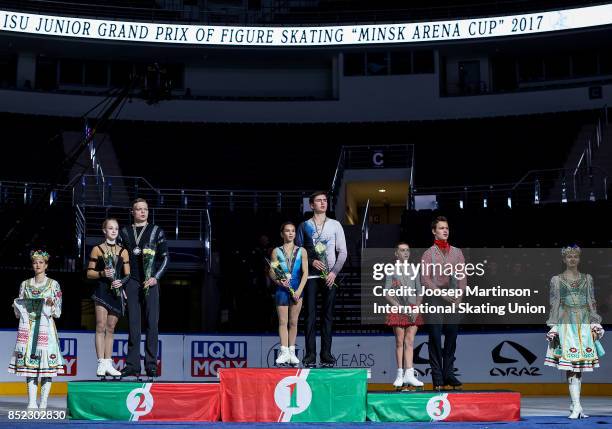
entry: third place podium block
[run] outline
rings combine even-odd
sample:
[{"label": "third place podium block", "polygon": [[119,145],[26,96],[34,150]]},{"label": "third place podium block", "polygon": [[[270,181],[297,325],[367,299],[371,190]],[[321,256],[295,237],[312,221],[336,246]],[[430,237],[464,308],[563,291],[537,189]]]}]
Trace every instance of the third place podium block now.
[{"label": "third place podium block", "polygon": [[518,421],[520,417],[520,394],[516,392],[498,391],[490,392],[467,391],[459,393],[416,392],[410,393],[368,393],[367,398],[367,416],[368,420],[379,422],[430,422],[434,421],[461,422],[487,422]]}]

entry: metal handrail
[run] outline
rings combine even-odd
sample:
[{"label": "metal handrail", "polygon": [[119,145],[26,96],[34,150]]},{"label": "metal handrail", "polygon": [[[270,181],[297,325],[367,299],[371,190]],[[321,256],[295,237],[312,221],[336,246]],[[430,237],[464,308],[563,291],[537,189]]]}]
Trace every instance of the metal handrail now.
[{"label": "metal handrail", "polygon": [[489,191],[507,191],[511,190],[515,183],[499,183],[497,184],[459,185],[456,185],[439,187],[415,187],[414,192],[417,194],[429,194],[433,193],[440,194],[451,194],[461,192],[461,193],[468,192],[466,193]]},{"label": "metal handrail", "polygon": [[[141,176],[112,176],[106,175],[105,178],[108,179],[115,179],[124,180],[129,179],[137,181],[142,181],[150,190],[155,192],[159,194],[159,190],[152,185],[147,179]],[[73,186],[79,182],[84,177],[91,177],[95,178],[97,175],[84,174],[86,175],[77,175],[72,178],[66,186]]]},{"label": "metal handrail", "polygon": [[0,180],[0,203],[16,203],[31,204],[36,200],[49,198],[49,205],[61,203],[71,199],[71,188],[65,185],[53,185],[49,183],[43,183],[26,181]]},{"label": "metal handrail", "polygon": [[[174,207],[167,208],[151,207],[149,211],[149,220],[158,225],[165,231],[168,239],[179,240],[194,240],[206,243],[208,240],[208,248],[211,248],[212,231],[211,218],[207,209],[178,208]],[[110,214],[118,219],[120,223],[128,224],[132,222],[130,211],[130,207],[126,206],[112,208],[112,212],[108,212],[111,208],[98,206],[94,207],[85,207],[84,215],[86,220],[87,227],[93,230],[98,230],[104,219]]]},{"label": "metal handrail", "polygon": [[[512,190],[515,190],[520,186],[524,185],[526,180],[529,176],[533,175],[536,173],[541,173],[556,172],[563,171],[566,169],[560,168],[553,168],[549,169],[539,169],[530,170],[526,173],[513,185]],[[531,182],[528,183],[531,184]]]},{"label": "metal handrail", "polygon": [[[574,171],[573,175],[579,170],[578,166],[575,170],[563,168],[548,169],[534,170],[530,170],[513,186],[512,190],[516,189],[520,186],[526,184],[533,184],[533,182],[525,182],[526,178],[537,173],[559,172],[570,172]],[[591,166],[590,168],[593,170],[599,171],[605,175],[603,176],[607,176],[607,172],[602,168],[598,166]]]},{"label": "metal handrail", "polygon": [[[514,193],[521,189],[527,189],[532,190],[536,183],[542,182],[542,176],[551,173],[559,173],[555,176],[554,180],[567,175],[578,173],[580,169],[576,170],[563,168],[552,168],[550,169],[536,169],[527,171],[519,180],[513,183],[484,184],[470,185],[458,185],[439,187],[428,187],[420,188],[413,190],[417,194],[430,194],[434,193],[439,195],[479,193],[487,192],[488,193]],[[607,172],[602,168],[598,166],[592,166],[589,170],[601,173],[605,195],[607,183]],[[574,197],[578,200],[578,186],[577,179],[574,188]]]},{"label": "metal handrail", "polygon": [[85,253],[85,249],[86,225],[86,221],[85,216],[81,207],[77,205],[75,208],[76,224],[76,246],[78,250],[77,257],[80,259]]},{"label": "metal handrail", "polygon": [[206,220],[205,230],[206,232],[206,236],[203,241],[201,235],[199,240],[204,242],[204,246],[205,266],[207,272],[210,273],[212,269],[212,224],[210,216],[209,210],[205,210]]},{"label": "metal handrail", "polygon": [[331,209],[334,210],[337,201],[339,189],[339,184],[344,173],[344,164],[345,150],[345,146],[342,146],[340,152],[337,165],[332,182],[330,189],[331,197],[332,200]]},{"label": "metal handrail", "polygon": [[294,194],[312,192],[312,190],[297,190],[281,189],[267,190],[245,189],[242,188],[238,189],[215,189],[177,188],[157,188],[158,193],[162,195],[167,192],[167,195],[177,195],[184,191],[186,195],[205,195],[206,192],[213,193],[219,193],[238,192],[248,194],[265,194],[290,193],[296,193]]},{"label": "metal handrail", "polygon": [[576,200],[577,196],[577,179],[576,177],[581,165],[583,160],[585,156],[585,152],[583,151],[577,164],[572,175],[573,185],[574,197]]},{"label": "metal handrail", "polygon": [[370,200],[368,199],[365,206],[362,224],[361,231],[361,248],[362,252],[367,246],[367,242],[369,234],[369,210]]}]

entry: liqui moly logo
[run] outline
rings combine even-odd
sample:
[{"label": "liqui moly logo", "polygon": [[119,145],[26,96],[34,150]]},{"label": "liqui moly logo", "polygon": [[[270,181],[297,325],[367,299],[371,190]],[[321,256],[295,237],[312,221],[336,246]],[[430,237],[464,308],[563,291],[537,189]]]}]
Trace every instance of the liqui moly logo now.
[{"label": "liqui moly logo", "polygon": [[247,343],[242,341],[224,341],[220,342],[210,341],[192,341],[191,348],[191,373],[192,377],[217,377],[219,368],[240,368],[247,367]]},{"label": "liqui moly logo", "polygon": [[[127,365],[128,349],[128,339],[114,339],[113,344],[112,358],[114,369],[121,370]],[[158,339],[157,362],[157,372],[158,376],[162,376],[162,341]],[[141,339],[140,346],[140,355],[141,365],[144,369],[145,341]]]},{"label": "liqui moly logo", "polygon": [[59,375],[66,376],[77,376],[77,338],[59,338],[59,346],[60,352],[64,360],[65,366],[65,370],[64,374]]}]

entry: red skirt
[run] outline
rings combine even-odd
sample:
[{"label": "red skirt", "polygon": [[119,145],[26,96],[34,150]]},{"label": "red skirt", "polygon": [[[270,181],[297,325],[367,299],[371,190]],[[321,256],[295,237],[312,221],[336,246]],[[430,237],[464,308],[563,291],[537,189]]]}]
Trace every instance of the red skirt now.
[{"label": "red skirt", "polygon": [[407,314],[397,313],[389,313],[386,317],[386,325],[394,327],[401,327],[420,326],[424,324],[424,322],[421,315],[419,314],[413,323],[410,318]]}]

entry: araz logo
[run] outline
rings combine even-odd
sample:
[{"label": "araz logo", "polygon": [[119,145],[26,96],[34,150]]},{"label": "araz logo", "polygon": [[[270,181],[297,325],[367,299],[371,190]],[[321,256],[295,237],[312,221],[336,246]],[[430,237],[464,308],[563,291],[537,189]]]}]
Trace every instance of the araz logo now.
[{"label": "araz logo", "polygon": [[219,368],[243,368],[247,367],[247,343],[243,341],[227,341],[223,342],[211,341],[192,341],[191,348],[191,377],[216,377]]},{"label": "araz logo", "polygon": [[[128,354],[128,340],[124,339],[115,339],[113,343],[112,359],[114,368],[120,371],[125,368]],[[158,339],[157,366],[157,372],[158,376],[162,376],[162,341]],[[140,354],[141,366],[144,366],[145,345],[145,341],[140,341]]]},{"label": "araz logo", "polygon": [[64,360],[65,366],[65,370],[64,374],[59,375],[66,376],[77,376],[77,338],[59,338],[59,342],[60,352]]},{"label": "araz logo", "polygon": [[540,367],[530,366],[537,360],[537,356],[525,347],[513,341],[503,341],[491,351],[493,362],[496,364],[515,364],[519,362],[519,360],[511,357],[502,356],[502,350],[506,344],[513,349],[523,358],[527,365],[521,367],[520,365],[502,367],[496,366],[490,370],[490,376],[497,376],[505,377],[514,376],[518,377],[525,376],[541,376]]}]

